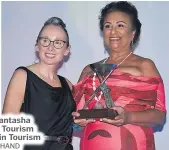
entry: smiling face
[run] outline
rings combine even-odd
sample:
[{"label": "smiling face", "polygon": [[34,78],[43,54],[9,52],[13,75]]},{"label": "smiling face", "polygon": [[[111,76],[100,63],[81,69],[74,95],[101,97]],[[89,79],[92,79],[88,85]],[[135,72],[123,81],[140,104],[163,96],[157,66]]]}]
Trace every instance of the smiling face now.
[{"label": "smiling face", "polygon": [[67,36],[64,30],[59,26],[49,25],[45,27],[41,33],[38,39],[37,47],[39,51],[39,54],[40,62],[42,62],[49,65],[54,65],[58,63],[63,60],[63,57],[68,55],[70,51],[70,47],[67,47]]},{"label": "smiling face", "polygon": [[103,32],[104,36],[104,41],[106,45],[107,46],[108,46],[110,50],[117,51],[119,52],[128,49],[130,49],[130,44],[134,37],[135,33],[135,31],[132,31],[132,26],[130,17],[126,14],[122,12],[116,11],[118,12],[111,12],[108,14],[107,15],[104,20]]}]

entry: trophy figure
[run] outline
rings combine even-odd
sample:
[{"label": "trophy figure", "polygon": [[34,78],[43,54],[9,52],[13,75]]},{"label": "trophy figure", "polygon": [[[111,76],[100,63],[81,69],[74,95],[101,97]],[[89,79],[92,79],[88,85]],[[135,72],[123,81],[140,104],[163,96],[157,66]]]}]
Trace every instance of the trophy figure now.
[{"label": "trophy figure", "polygon": [[[106,82],[108,78],[111,74],[117,67],[117,65],[111,64],[93,63],[95,64],[90,64],[90,66],[93,71],[98,78],[100,83],[100,85],[96,88],[91,96],[86,102],[83,108],[83,109],[77,111],[81,114],[80,115],[79,117],[76,117],[76,119],[99,118],[109,118],[114,119],[118,114],[116,110],[110,109],[111,107],[115,106],[115,105],[110,94],[110,89],[106,84]],[[92,100],[96,95],[99,91],[103,93],[104,98],[106,106],[106,108],[104,108],[104,106],[101,102],[97,101],[95,105],[92,109],[85,109]]]}]

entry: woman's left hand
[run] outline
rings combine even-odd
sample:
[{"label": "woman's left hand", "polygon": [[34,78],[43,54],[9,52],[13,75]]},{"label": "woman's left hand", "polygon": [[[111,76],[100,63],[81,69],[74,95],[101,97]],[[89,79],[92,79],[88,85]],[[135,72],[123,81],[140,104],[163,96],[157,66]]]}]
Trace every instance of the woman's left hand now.
[{"label": "woman's left hand", "polygon": [[119,115],[117,115],[114,119],[110,119],[104,118],[100,119],[101,122],[103,122],[111,124],[117,126],[121,126],[129,123],[130,121],[131,115],[132,114],[123,108],[119,106],[114,106],[116,107],[110,108],[113,109],[117,111]]}]

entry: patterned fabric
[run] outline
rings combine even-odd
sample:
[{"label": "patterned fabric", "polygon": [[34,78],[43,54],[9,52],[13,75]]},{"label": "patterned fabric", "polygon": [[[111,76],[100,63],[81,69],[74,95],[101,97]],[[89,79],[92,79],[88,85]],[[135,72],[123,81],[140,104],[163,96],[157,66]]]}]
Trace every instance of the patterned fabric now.
[{"label": "patterned fabric", "polygon": [[[129,111],[142,111],[148,109],[158,109],[162,111],[166,112],[164,87],[162,79],[158,77],[153,77],[133,76],[133,75],[115,70],[109,78],[106,83],[111,90],[111,95],[114,102],[116,106],[120,106],[124,108]],[[120,127],[118,127],[108,124],[97,121],[94,123],[88,124],[84,129],[82,134],[81,145],[81,150],[95,150],[93,149],[102,150],[155,150],[154,137],[152,128],[128,124]],[[92,83],[92,76],[88,77],[84,77],[78,84],[74,85],[74,97],[77,103],[77,108],[81,110],[86,100],[88,100],[90,96],[93,92]],[[88,106],[89,109],[92,109],[97,102],[93,99],[91,103]],[[102,95],[100,102],[105,106],[104,99]],[[100,83],[97,78],[96,80],[96,85],[97,87]]]}]

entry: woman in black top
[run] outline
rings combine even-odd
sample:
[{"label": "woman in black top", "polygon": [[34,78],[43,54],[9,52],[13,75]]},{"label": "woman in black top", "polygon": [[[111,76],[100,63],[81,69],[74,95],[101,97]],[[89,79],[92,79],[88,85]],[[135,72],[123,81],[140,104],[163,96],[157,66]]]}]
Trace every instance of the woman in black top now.
[{"label": "woman in black top", "polygon": [[61,76],[56,74],[61,62],[62,62],[64,57],[69,55],[70,51],[69,38],[66,28],[66,26],[61,19],[56,17],[52,17],[45,22],[38,36],[35,47],[39,58],[39,62],[35,64],[31,65],[27,67],[18,67],[15,71],[10,81],[6,95],[4,104],[3,113],[12,113],[17,114],[23,112],[33,115],[38,126],[40,131],[44,133],[47,137],[45,143],[41,146],[26,146],[23,150],[72,150],[73,148],[71,144],[72,131],[73,119],[71,114],[76,108],[75,103],[71,94],[72,84],[68,80]]}]

